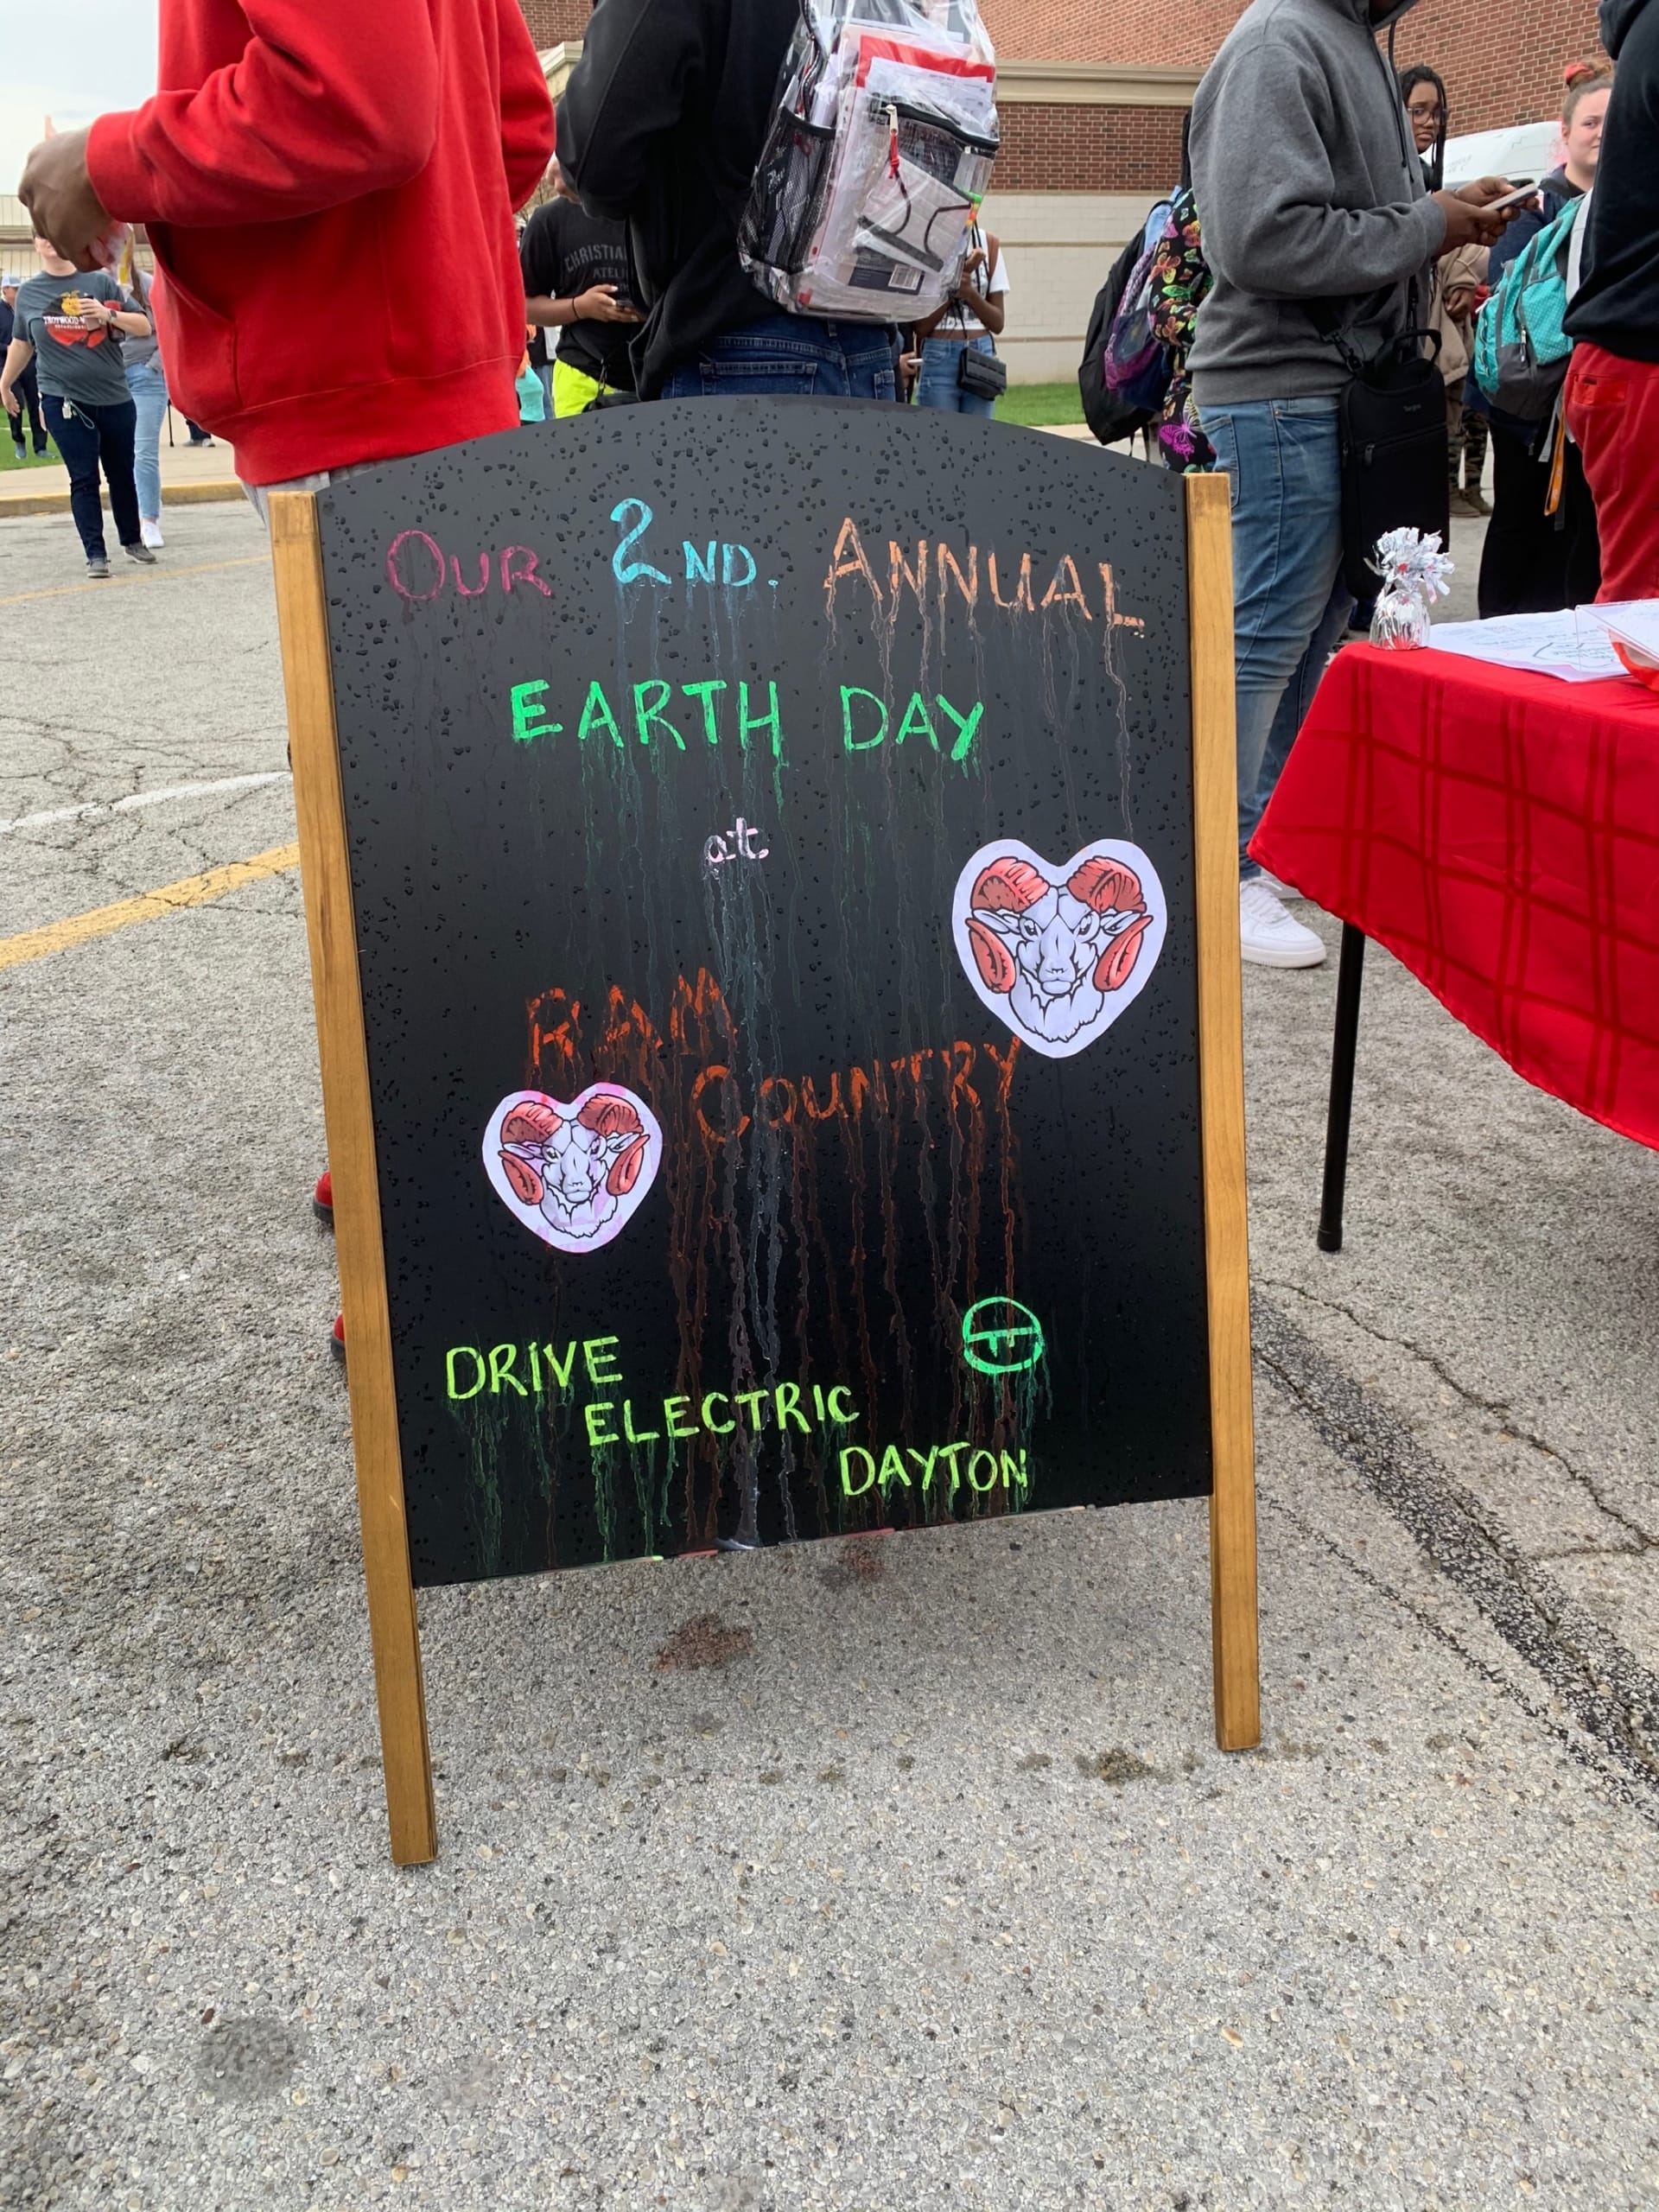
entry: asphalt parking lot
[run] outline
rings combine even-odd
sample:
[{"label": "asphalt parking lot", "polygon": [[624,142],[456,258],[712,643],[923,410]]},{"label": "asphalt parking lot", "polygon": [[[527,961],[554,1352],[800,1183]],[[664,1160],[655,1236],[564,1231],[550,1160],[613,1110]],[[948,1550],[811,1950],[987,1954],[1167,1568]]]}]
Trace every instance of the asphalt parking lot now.
[{"label": "asphalt parking lot", "polygon": [[[1205,1513],[1190,1503],[438,1591],[421,1601],[442,1847],[435,1866],[397,1872],[387,1859],[344,1391],[324,1342],[335,1307],[334,1249],[308,1207],[324,1150],[312,1022],[269,563],[251,510],[179,510],[160,569],[84,587],[67,517],[0,522],[0,1243],[7,1300],[0,1332],[0,2205],[10,2208],[526,2208],[1187,2212],[1259,2206],[1640,2208],[1659,2202],[1655,1971],[1659,1929],[1659,1495],[1655,1484],[1659,1160],[1524,1085],[1383,955],[1370,958],[1344,1253],[1313,1243],[1335,969],[1246,976],[1266,1738],[1256,1754],[1212,1746]],[[58,924],[258,855],[277,855],[231,892],[72,942]]]}]

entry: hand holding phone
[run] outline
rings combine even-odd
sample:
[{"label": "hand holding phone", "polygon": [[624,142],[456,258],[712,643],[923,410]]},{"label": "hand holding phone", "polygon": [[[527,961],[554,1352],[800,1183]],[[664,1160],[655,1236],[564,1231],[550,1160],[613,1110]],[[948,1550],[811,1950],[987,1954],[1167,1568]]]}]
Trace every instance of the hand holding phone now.
[{"label": "hand holding phone", "polygon": [[1454,190],[1442,190],[1432,195],[1445,213],[1446,229],[1439,251],[1441,256],[1469,245],[1491,246],[1518,213],[1521,202],[1534,196],[1534,187],[1511,188],[1505,179],[1488,177]]},{"label": "hand holding phone", "polygon": [[1527,182],[1515,188],[1496,199],[1482,203],[1486,213],[1498,213],[1512,207],[1516,207],[1536,198],[1539,188],[1535,182]]}]

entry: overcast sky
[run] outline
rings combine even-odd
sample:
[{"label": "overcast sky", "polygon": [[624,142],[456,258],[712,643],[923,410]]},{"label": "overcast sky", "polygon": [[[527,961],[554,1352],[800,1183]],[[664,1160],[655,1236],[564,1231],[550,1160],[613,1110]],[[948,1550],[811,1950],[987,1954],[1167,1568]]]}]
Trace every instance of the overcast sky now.
[{"label": "overcast sky", "polygon": [[25,155],[41,135],[42,118],[49,112],[60,128],[87,123],[105,110],[134,105],[155,89],[157,0],[0,0],[0,190],[14,192]]}]

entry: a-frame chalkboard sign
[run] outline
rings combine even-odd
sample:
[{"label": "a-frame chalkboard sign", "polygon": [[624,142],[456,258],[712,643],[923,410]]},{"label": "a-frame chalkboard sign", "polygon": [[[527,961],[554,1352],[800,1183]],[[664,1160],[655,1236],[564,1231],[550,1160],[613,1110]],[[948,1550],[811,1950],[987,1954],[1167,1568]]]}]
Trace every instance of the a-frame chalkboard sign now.
[{"label": "a-frame chalkboard sign", "polygon": [[419,1862],[436,1851],[414,1594],[416,1585],[1072,1506],[1211,1497],[1217,1732],[1226,1748],[1258,1740],[1255,1579],[1239,995],[1228,490],[1019,428],[890,407],[770,398],[635,406],[488,439],[270,503],[393,1857]]}]

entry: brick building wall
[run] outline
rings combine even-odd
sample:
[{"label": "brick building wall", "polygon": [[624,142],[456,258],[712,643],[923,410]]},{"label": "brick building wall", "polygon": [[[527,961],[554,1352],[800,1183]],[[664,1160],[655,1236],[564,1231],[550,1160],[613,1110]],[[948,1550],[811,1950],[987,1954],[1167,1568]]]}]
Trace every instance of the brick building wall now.
[{"label": "brick building wall", "polygon": [[1000,111],[1001,143],[995,165],[995,184],[1000,192],[1162,193],[1179,176],[1184,110],[1004,102]]},{"label": "brick building wall", "polygon": [[[1563,67],[1571,60],[1597,58],[1596,0],[1421,0],[1397,30],[1396,54],[1401,65],[1423,60],[1438,68],[1447,83],[1454,133],[1530,121],[1552,112],[1560,95]],[[988,29],[1002,59],[1204,68],[1242,10],[1242,0],[1116,0],[1107,9],[1096,0],[980,0]],[[1138,192],[1161,188],[1179,169],[1179,116],[1168,109],[1008,102],[1003,107],[1004,149],[998,163],[999,182],[1007,190]],[[591,10],[590,0],[520,0],[538,50],[582,37]]]},{"label": "brick building wall", "polygon": [[[1133,86],[1067,75],[1066,65],[1098,64],[1127,71],[1203,70],[1243,9],[1240,0],[979,0],[1001,60],[1045,65],[1021,93],[1011,77],[1000,103],[1002,139],[987,216],[1007,244],[1018,299],[1003,350],[1017,382],[1071,376],[1093,294],[1121,243],[1135,232],[1151,200],[1179,175],[1182,107],[1115,104],[1114,94]],[[1597,57],[1596,0],[1417,0],[1395,36],[1398,62],[1428,61],[1447,81],[1454,133],[1533,121],[1555,111],[1567,61]],[[583,38],[591,11],[590,0],[520,0],[538,51]]]},{"label": "brick building wall", "polygon": [[1421,0],[1399,26],[1395,52],[1402,67],[1421,61],[1436,68],[1446,83],[1452,132],[1460,133],[1538,120],[1559,111],[1564,68],[1571,60],[1601,60],[1595,0],[1542,0],[1542,3],[1517,7],[1503,0]]},{"label": "brick building wall", "polygon": [[[1560,94],[1562,67],[1574,58],[1595,59],[1599,53],[1596,0],[1421,0],[1398,27],[1395,46],[1401,66],[1421,60],[1437,68],[1447,84],[1453,131],[1468,131],[1535,120],[1549,114]],[[1239,0],[1116,0],[1108,8],[1093,0],[981,0],[982,10],[1000,55],[1011,58],[1205,67],[1243,10]]]},{"label": "brick building wall", "polygon": [[592,10],[591,0],[519,0],[537,51],[541,53],[565,41],[582,39]]}]

